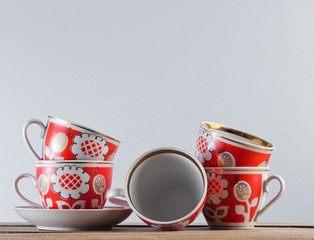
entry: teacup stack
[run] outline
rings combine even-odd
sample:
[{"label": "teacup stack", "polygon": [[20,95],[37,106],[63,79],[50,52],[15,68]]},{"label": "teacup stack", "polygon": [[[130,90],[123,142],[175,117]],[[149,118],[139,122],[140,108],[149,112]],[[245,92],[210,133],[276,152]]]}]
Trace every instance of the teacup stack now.
[{"label": "teacup stack", "polygon": [[[21,174],[15,181],[15,187],[16,191],[20,197],[32,206],[43,207],[46,209],[103,209],[107,199],[114,203],[116,197],[123,197],[125,193],[116,189],[110,190],[114,163],[113,160],[118,148],[120,141],[114,138],[78,124],[58,118],[49,116],[46,126],[41,121],[33,119],[28,121],[25,125],[23,131],[26,144],[37,159],[35,163],[36,173],[36,177],[30,174]],[[29,200],[21,194],[18,185],[19,181],[24,178],[29,178],[33,180],[38,189],[42,202],[42,206]],[[29,140],[27,132],[30,125],[37,124],[41,129],[41,138],[43,138],[43,152],[42,156],[36,153]]]},{"label": "teacup stack", "polygon": [[[263,139],[233,128],[210,122],[201,122],[196,149],[196,156],[205,169],[208,183],[206,203],[203,209],[203,214],[210,228],[219,229],[238,229],[253,228],[256,222],[263,212],[280,197],[284,191],[285,185],[283,179],[277,175],[269,176],[269,171],[268,162],[274,148],[273,144]],[[273,180],[277,180],[280,185],[280,189],[276,196],[265,205],[266,195],[269,190],[269,183]]]},{"label": "teacup stack", "polygon": [[[110,189],[114,164],[113,160],[120,143],[117,139],[72,122],[49,116],[47,126],[38,120],[29,120],[26,124],[23,131],[26,144],[37,159],[35,163],[36,177],[26,173],[19,176],[15,181],[15,189],[19,196],[32,206],[44,207],[46,212],[61,209],[71,209],[77,212],[80,209],[103,209],[107,200],[124,207],[129,207],[147,224],[156,228],[166,230],[175,230],[180,229],[193,222],[202,211],[210,228],[221,229],[238,229],[253,228],[259,216],[272,204],[279,199],[285,188],[283,179],[277,175],[269,176],[268,162],[274,147],[271,143],[253,135],[223,125],[207,122],[201,122],[195,155],[189,153],[184,150],[172,147],[166,147],[150,150],[139,157],[130,168],[126,177],[125,190],[117,189]],[[29,178],[33,180],[38,189],[43,205],[36,204],[22,195],[19,189],[19,181],[24,178]],[[36,124],[42,129],[43,147],[42,157],[35,152],[28,138],[28,129],[31,124]],[[276,196],[264,206],[266,195],[269,190],[269,185],[272,180],[277,180],[280,185],[280,189]]]}]

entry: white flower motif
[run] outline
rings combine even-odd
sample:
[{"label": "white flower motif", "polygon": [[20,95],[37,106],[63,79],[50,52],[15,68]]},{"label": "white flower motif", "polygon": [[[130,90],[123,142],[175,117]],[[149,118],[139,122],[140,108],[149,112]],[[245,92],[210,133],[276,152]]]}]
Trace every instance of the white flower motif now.
[{"label": "white flower motif", "polygon": [[56,201],[56,203],[58,207],[58,209],[84,209],[86,204],[86,201],[84,200],[79,200],[75,202],[74,202],[72,206],[68,203],[63,201]]},{"label": "white flower motif", "polygon": [[197,149],[195,154],[196,156],[202,164],[206,161],[210,161],[212,158],[212,152],[213,152],[215,148],[215,144],[213,140],[212,142],[212,138],[210,134],[203,130],[200,130],[199,135],[197,142]]},{"label": "white flower motif", "polygon": [[51,180],[53,184],[52,187],[53,191],[60,194],[60,196],[64,199],[72,198],[75,199],[79,199],[81,195],[86,193],[88,192],[90,188],[89,183],[90,177],[88,173],[87,173],[80,167],[73,165],[72,166],[66,165],[66,166],[58,168],[55,173],[51,175]]},{"label": "white flower motif", "polygon": [[103,160],[106,154],[108,153],[109,149],[108,145],[106,140],[99,136],[97,136],[93,134],[84,133],[81,135],[76,135],[73,139],[73,144],[71,147],[71,151],[75,156],[76,154],[76,159],[80,159],[82,160],[91,158],[95,160]]},{"label": "white flower motif", "polygon": [[208,182],[207,195],[206,204],[210,204],[219,205],[223,199],[226,199],[229,195],[227,188],[229,184],[227,179],[224,178],[220,175],[214,172],[208,172],[207,175]]}]

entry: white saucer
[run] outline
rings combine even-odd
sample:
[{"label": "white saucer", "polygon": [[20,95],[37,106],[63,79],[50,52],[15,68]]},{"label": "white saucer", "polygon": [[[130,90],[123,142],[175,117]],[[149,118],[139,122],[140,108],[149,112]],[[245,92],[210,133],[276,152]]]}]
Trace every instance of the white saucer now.
[{"label": "white saucer", "polygon": [[131,213],[133,211],[129,208],[117,207],[106,207],[102,209],[47,209],[28,206],[19,206],[15,207],[15,211],[23,218],[29,222],[35,225],[39,229],[47,230],[68,231],[88,230],[109,229],[125,220]]}]

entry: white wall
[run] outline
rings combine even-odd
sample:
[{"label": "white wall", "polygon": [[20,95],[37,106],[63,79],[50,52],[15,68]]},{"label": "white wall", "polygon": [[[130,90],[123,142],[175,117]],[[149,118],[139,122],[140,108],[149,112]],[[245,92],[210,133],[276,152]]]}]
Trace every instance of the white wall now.
[{"label": "white wall", "polygon": [[[139,155],[155,147],[170,146],[182,148],[193,154],[200,120],[214,121],[244,130],[273,142],[277,146],[270,160],[271,173],[281,175],[286,181],[287,189],[282,199],[273,206],[261,217],[260,222],[314,223],[313,190],[314,78],[314,1],[268,0],[178,1],[168,0],[138,1],[84,1],[0,0],[0,66],[1,136],[0,141],[2,166],[0,172],[1,191],[0,222],[23,221],[12,209],[17,205],[25,205],[13,190],[13,179],[23,172],[34,173],[33,157],[24,144],[21,131],[23,125],[30,117],[46,121],[46,115],[54,115],[74,121],[122,139],[115,163],[113,187],[123,187],[126,174],[131,164]],[[39,198],[30,182],[25,182],[23,191],[34,199]],[[33,127],[31,137],[40,149],[39,128]],[[141,222],[133,214],[127,222]],[[273,196],[278,186],[274,183],[269,198]],[[201,215],[197,222],[206,222]]]}]

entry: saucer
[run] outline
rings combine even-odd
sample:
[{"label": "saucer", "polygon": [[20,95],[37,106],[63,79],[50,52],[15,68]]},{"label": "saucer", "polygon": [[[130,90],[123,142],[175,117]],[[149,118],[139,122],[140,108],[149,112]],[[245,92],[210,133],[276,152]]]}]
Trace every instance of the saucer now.
[{"label": "saucer", "polygon": [[23,218],[29,222],[35,225],[39,229],[45,230],[68,231],[91,230],[110,229],[114,226],[123,221],[130,215],[132,211],[130,208],[116,207],[106,207],[102,209],[47,209],[29,206],[19,206],[14,208],[17,213]]}]

